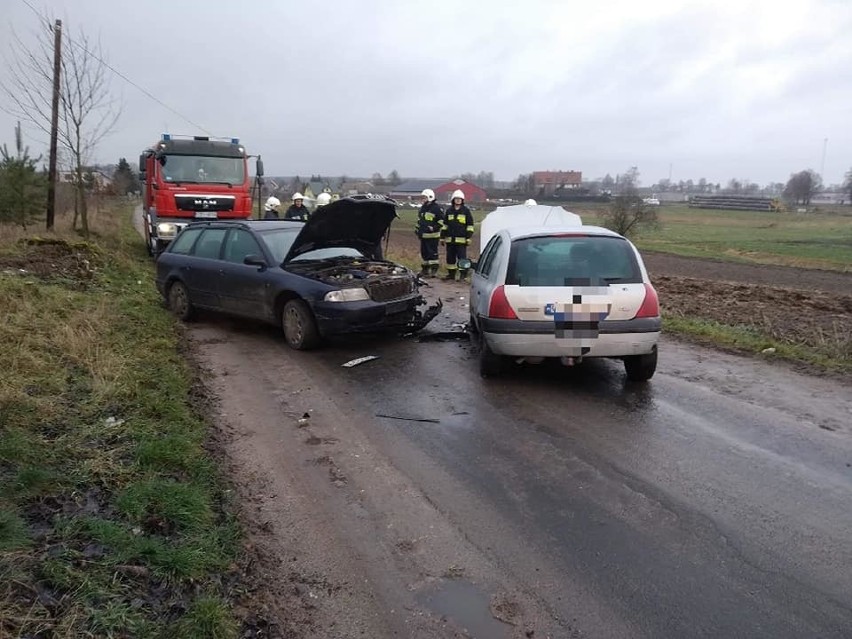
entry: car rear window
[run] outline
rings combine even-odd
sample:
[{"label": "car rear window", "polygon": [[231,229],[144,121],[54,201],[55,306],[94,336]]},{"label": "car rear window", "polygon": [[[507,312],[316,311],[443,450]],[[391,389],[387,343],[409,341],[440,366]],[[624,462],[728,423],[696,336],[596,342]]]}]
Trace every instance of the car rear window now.
[{"label": "car rear window", "polygon": [[625,239],[613,237],[581,235],[545,236],[519,239],[512,242],[506,280],[506,284],[525,286],[566,286],[599,285],[618,283],[642,283],[642,277],[633,249]]}]

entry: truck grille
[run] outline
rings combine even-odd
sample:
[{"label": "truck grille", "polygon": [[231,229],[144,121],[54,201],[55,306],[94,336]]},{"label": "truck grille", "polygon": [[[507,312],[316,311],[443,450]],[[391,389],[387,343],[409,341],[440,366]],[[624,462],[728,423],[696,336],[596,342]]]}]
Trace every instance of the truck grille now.
[{"label": "truck grille", "polygon": [[178,210],[187,211],[208,211],[212,212],[221,211],[233,211],[235,203],[235,197],[230,195],[190,194],[176,194],[175,199]]},{"label": "truck grille", "polygon": [[380,302],[389,301],[405,297],[414,292],[414,279],[407,277],[399,277],[390,279],[381,279],[371,283],[366,286],[372,300]]}]

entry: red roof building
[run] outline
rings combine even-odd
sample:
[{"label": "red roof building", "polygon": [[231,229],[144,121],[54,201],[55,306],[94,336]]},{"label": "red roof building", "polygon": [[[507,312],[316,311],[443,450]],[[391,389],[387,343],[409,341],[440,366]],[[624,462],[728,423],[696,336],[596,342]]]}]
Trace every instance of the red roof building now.
[{"label": "red roof building", "polygon": [[393,188],[390,194],[394,199],[419,201],[418,200],[423,189],[430,188],[435,192],[436,200],[442,203],[449,202],[451,195],[456,189],[460,189],[465,195],[465,203],[481,203],[486,201],[487,195],[485,190],[474,184],[461,179],[449,180],[434,180],[409,180]]},{"label": "red roof building", "polygon": [[474,184],[460,179],[456,179],[439,186],[435,189],[436,199],[443,201],[449,201],[452,193],[459,188],[464,194],[466,203],[476,203],[485,202],[487,195],[485,190]]},{"label": "red roof building", "polygon": [[578,171],[569,170],[571,171],[537,171],[533,172],[533,181],[536,192],[550,195],[559,190],[579,188],[582,183],[582,173]]}]

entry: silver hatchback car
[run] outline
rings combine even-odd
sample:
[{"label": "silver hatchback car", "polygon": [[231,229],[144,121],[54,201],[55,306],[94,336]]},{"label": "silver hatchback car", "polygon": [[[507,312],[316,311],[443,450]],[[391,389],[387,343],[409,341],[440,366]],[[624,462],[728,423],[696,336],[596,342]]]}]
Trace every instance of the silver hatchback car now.
[{"label": "silver hatchback car", "polygon": [[471,286],[470,327],[479,337],[481,375],[488,376],[498,375],[507,359],[536,364],[547,358],[558,358],[569,367],[591,356],[623,359],[628,380],[645,381],[652,377],[656,368],[661,322],[658,299],[638,250],[628,239],[607,229],[593,226],[575,225],[507,228],[496,232],[485,246],[475,270]]}]

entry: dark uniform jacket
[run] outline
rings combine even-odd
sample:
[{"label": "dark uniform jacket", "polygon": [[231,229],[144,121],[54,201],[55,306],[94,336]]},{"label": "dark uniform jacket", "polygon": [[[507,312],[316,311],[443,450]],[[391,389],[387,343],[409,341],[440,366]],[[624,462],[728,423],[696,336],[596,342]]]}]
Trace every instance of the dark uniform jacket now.
[{"label": "dark uniform jacket", "polygon": [[470,209],[464,204],[458,209],[450,205],[444,213],[444,222],[441,233],[441,238],[451,243],[458,244],[470,244],[470,240],[474,232],[474,219]]},{"label": "dark uniform jacket", "polygon": [[284,220],[307,221],[309,216],[309,210],[303,205],[297,208],[295,204],[291,204],[285,212]]},{"label": "dark uniform jacket", "polygon": [[439,239],[441,235],[441,231],[443,220],[443,212],[439,204],[433,200],[425,203],[420,207],[416,224],[415,231],[418,238],[423,239]]}]

